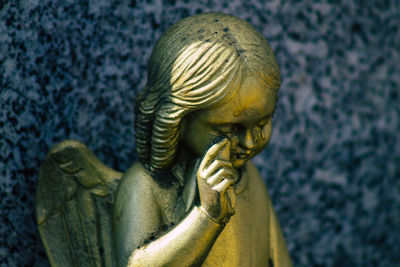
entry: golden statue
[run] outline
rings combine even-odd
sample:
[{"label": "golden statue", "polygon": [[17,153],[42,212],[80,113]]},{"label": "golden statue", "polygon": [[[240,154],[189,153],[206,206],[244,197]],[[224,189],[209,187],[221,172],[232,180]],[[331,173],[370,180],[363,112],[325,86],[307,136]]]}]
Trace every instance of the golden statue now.
[{"label": "golden statue", "polygon": [[100,162],[83,144],[76,141],[65,141],[55,146],[48,154],[41,168],[37,196],[37,218],[42,239],[52,266],[282,266],[292,266],[280,227],[262,178],[250,159],[266,147],[270,139],[272,118],[280,85],[280,74],[271,46],[250,24],[241,19],[218,13],[207,13],[186,18],[173,25],[161,37],[155,46],[150,60],[147,86],[136,100],[135,113],[136,146],[139,160],[123,174],[109,168]]}]

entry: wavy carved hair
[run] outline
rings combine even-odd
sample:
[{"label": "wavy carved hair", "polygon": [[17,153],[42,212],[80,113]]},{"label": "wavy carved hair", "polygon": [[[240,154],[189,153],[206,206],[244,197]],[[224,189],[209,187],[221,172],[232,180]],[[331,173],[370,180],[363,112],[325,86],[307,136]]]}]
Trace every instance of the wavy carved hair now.
[{"label": "wavy carved hair", "polygon": [[235,88],[239,88],[245,75],[252,74],[259,78],[267,86],[272,89],[278,90],[280,85],[280,76],[279,69],[274,57],[274,53],[266,39],[262,36],[248,23],[242,19],[219,13],[207,13],[186,18],[173,25],[163,34],[154,47],[150,60],[147,86],[136,98],[135,113],[135,129],[136,147],[140,161],[149,166],[151,170],[165,170],[173,164],[179,144],[183,118],[194,111],[214,108],[228,101]]}]

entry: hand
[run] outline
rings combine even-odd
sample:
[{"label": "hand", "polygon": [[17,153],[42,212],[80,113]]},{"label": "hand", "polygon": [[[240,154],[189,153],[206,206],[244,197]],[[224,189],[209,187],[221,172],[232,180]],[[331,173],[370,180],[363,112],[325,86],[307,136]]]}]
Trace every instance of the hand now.
[{"label": "hand", "polygon": [[200,165],[197,172],[197,178],[200,196],[201,205],[208,213],[212,218],[219,222],[226,222],[229,217],[235,213],[230,199],[227,193],[228,188],[238,180],[238,175],[231,162],[229,162],[230,155],[230,142],[226,139],[213,145],[206,153],[201,161]]}]

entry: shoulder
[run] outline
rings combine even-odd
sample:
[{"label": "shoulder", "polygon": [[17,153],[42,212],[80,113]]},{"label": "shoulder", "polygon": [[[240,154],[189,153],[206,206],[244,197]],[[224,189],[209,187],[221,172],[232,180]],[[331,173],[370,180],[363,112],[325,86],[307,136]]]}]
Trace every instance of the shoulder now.
[{"label": "shoulder", "polygon": [[127,222],[133,218],[137,218],[143,215],[144,211],[148,214],[152,214],[153,217],[158,218],[155,215],[159,213],[159,206],[155,197],[155,191],[157,191],[157,185],[151,176],[149,171],[139,162],[135,162],[133,166],[126,171],[123,176],[117,190],[113,209],[114,211],[114,222],[123,221]]},{"label": "shoulder", "polygon": [[139,162],[135,162],[123,175],[120,183],[118,187],[116,197],[115,204],[115,209],[118,210],[118,207],[125,206],[125,203],[134,201],[137,204],[141,202],[146,199],[150,201],[153,197],[153,192],[157,185],[151,176],[150,172]]},{"label": "shoulder", "polygon": [[254,163],[249,160],[246,164],[243,172],[248,178],[252,183],[257,183],[257,185],[261,185],[262,184],[265,188],[265,184],[260,174],[260,173],[254,164]]},{"label": "shoulder", "polygon": [[252,161],[250,160],[249,159],[245,165],[245,171],[250,173],[257,174],[259,177],[260,175],[256,167]]},{"label": "shoulder", "polygon": [[150,172],[143,166],[143,164],[137,161],[123,174],[119,188],[120,191],[129,190],[130,186],[134,185],[141,186],[152,187],[156,186],[156,184],[151,176]]},{"label": "shoulder", "polygon": [[151,183],[153,179],[152,178],[149,170],[147,170],[141,162],[137,161],[125,172],[122,178],[122,183],[124,180],[126,184],[128,182],[141,181]]},{"label": "shoulder", "polygon": [[249,160],[244,167],[242,176],[247,180],[247,183],[246,190],[263,197],[265,199],[269,201],[269,196],[265,182],[260,173],[254,164]]},{"label": "shoulder", "polygon": [[116,256],[119,262],[122,258],[125,263],[133,250],[141,246],[144,242],[150,238],[151,234],[157,232],[162,222],[159,206],[154,196],[154,191],[157,186],[150,174],[140,162],[136,162],[131,168],[126,171],[122,178],[117,191],[113,209],[113,236]]}]

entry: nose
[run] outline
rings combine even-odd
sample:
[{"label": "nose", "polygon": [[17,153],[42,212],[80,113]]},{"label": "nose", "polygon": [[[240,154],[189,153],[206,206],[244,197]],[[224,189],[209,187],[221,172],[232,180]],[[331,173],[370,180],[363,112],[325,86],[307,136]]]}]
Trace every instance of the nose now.
[{"label": "nose", "polygon": [[245,133],[243,135],[242,139],[241,146],[247,150],[248,153],[250,149],[251,150],[255,147],[253,134],[251,130],[252,129],[247,129]]}]

